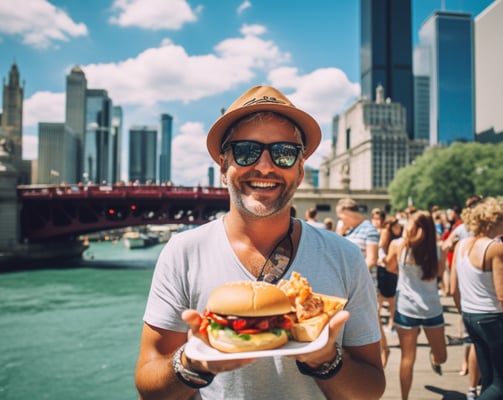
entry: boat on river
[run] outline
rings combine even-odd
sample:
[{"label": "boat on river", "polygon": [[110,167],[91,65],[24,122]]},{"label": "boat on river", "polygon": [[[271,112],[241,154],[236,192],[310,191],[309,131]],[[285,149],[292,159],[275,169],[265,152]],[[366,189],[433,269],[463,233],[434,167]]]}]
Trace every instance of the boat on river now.
[{"label": "boat on river", "polygon": [[134,231],[124,233],[122,237],[125,248],[132,249],[143,248],[157,244],[159,241],[157,237],[148,235],[143,233]]}]

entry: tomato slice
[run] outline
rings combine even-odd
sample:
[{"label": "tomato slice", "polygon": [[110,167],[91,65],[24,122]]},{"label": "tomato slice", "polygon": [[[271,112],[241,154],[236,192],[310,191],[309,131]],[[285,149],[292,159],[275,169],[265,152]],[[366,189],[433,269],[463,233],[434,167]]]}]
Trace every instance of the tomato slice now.
[{"label": "tomato slice", "polygon": [[260,333],[262,332],[258,329],[249,328],[247,329],[237,330],[235,331],[239,334],[255,334]]},{"label": "tomato slice", "polygon": [[199,328],[198,333],[202,335],[206,335],[207,333],[207,329],[209,325],[209,321],[207,318],[203,318],[201,322]]},{"label": "tomato slice", "polygon": [[228,320],[225,318],[217,314],[210,312],[208,313],[208,317],[215,321],[218,324],[224,326],[228,326],[229,324]]},{"label": "tomato slice", "polygon": [[278,319],[277,323],[278,327],[286,330],[290,330],[291,329],[293,324],[291,320],[288,318],[280,318],[282,319]]},{"label": "tomato slice", "polygon": [[232,321],[232,328],[237,331],[238,331],[242,330],[246,328],[248,324],[247,320],[243,319],[239,318],[241,319],[236,319]]},{"label": "tomato slice", "polygon": [[257,322],[256,327],[258,329],[262,331],[264,331],[270,329],[270,323],[268,319],[262,319],[261,321]]}]

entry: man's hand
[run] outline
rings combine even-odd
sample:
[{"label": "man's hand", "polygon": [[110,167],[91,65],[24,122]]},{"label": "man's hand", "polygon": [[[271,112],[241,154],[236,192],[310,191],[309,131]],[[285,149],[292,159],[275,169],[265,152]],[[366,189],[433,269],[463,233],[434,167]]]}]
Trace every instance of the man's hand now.
[{"label": "man's hand", "polygon": [[335,344],[337,337],[343,326],[350,316],[350,312],[343,310],[334,315],[328,323],[329,325],[329,337],[326,345],[322,348],[311,353],[299,355],[295,357],[298,361],[305,363],[312,368],[317,368],[323,363],[332,361],[336,356],[336,349]]},{"label": "man's hand", "polygon": [[[184,353],[182,356],[182,363],[189,369],[196,372],[201,372],[205,373],[209,372],[216,375],[217,373],[237,369],[252,363],[255,359],[243,359],[219,361],[202,361],[188,358]],[[199,327],[203,318],[196,310],[185,310],[182,314],[182,319],[190,326],[189,336],[196,335],[203,340],[209,345],[206,335],[201,335],[199,332]]]}]

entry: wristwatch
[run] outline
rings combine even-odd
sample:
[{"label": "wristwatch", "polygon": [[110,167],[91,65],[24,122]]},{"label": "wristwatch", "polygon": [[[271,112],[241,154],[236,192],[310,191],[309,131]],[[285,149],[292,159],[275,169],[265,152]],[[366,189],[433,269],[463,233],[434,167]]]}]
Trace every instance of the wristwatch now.
[{"label": "wristwatch", "polygon": [[315,368],[311,368],[305,363],[296,360],[297,367],[302,374],[316,378],[324,380],[329,379],[336,375],[339,372],[343,365],[342,357],[343,353],[341,346],[337,343],[335,343],[336,348],[337,352],[335,357],[333,361],[323,363],[319,367]]},{"label": "wristwatch", "polygon": [[184,343],[175,353],[172,361],[173,365],[174,371],[179,380],[186,385],[192,388],[198,389],[203,388],[209,385],[214,380],[215,375],[210,373],[203,373],[197,372],[190,370],[183,366],[181,358],[185,345]]}]

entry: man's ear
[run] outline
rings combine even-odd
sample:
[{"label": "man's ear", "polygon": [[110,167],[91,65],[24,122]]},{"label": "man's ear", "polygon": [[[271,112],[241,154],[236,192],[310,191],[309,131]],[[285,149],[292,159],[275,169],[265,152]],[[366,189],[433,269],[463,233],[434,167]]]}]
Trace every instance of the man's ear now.
[{"label": "man's ear", "polygon": [[223,185],[227,185],[227,179],[226,175],[227,169],[227,161],[224,155],[220,155],[219,158],[220,171],[221,179]]}]

